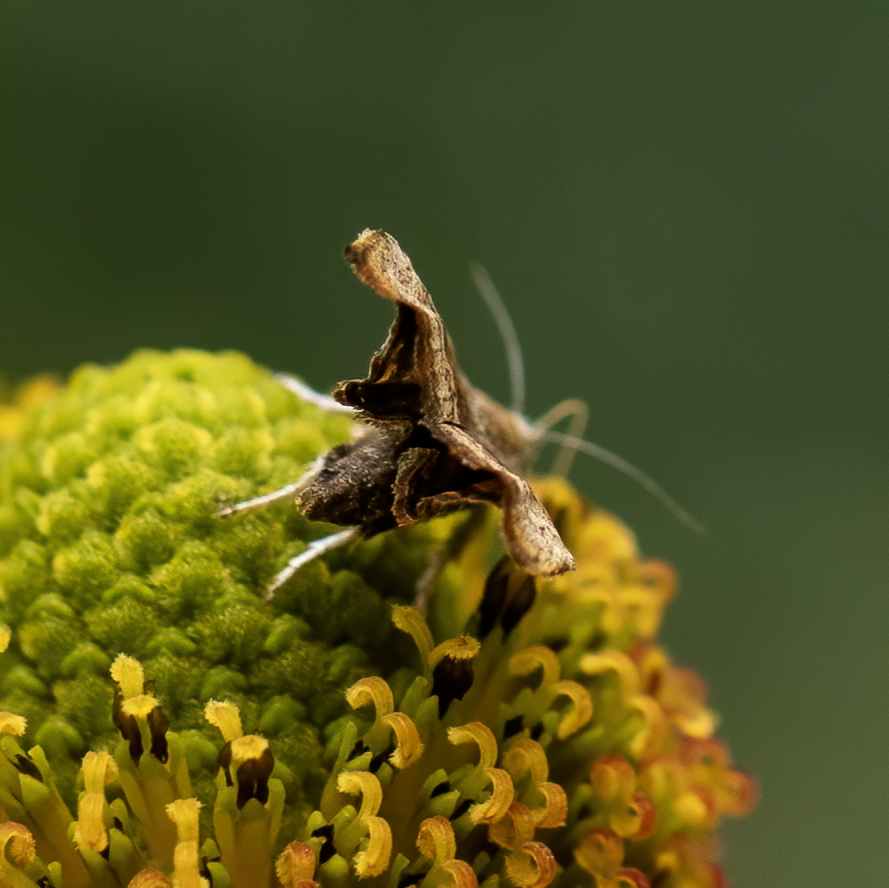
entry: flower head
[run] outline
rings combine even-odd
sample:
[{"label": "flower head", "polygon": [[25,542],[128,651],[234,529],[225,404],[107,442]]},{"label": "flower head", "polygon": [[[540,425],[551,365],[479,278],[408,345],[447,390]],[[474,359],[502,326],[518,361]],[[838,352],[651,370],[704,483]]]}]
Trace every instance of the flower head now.
[{"label": "flower head", "polygon": [[655,640],[664,609],[675,593],[675,577],[665,564],[640,559],[630,531],[557,480],[535,483],[535,492],[577,560],[577,571],[548,579],[532,578],[503,555],[496,513],[486,506],[379,535],[305,565],[269,602],[264,588],[288,560],[325,532],[288,503],[220,521],[219,506],[276,489],[294,478],[323,451],[349,438],[349,422],[294,397],[241,355],[140,352],[117,368],[83,367],[59,393],[20,410],[0,454],[0,829],[6,847],[1,878],[10,884],[121,885],[346,886],[353,884],[541,888],[551,884],[712,888],[720,883],[709,840],[722,817],[744,814],[753,803],[753,782],[732,765],[697,676],[674,665]]}]

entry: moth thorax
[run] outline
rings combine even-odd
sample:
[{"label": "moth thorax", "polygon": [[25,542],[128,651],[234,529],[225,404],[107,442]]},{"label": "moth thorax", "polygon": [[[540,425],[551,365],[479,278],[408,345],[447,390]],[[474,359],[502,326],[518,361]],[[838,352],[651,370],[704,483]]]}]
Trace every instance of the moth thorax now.
[{"label": "moth thorax", "polygon": [[528,424],[520,415],[505,407],[477,389],[471,389],[469,397],[471,404],[470,408],[475,415],[478,429],[486,439],[490,448],[507,468],[516,473],[524,466],[530,443]]}]

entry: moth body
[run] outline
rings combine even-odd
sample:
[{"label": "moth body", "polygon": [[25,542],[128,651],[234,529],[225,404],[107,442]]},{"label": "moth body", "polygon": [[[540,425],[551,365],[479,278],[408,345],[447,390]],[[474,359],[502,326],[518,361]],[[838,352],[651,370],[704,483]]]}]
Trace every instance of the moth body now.
[{"label": "moth body", "polygon": [[359,280],[396,305],[397,313],[382,347],[373,356],[365,379],[341,381],[330,397],[318,394],[291,377],[282,377],[282,382],[300,396],[327,409],[351,413],[365,424],[352,440],[324,454],[300,480],[274,493],[222,510],[221,515],[260,507],[293,496],[309,519],[343,525],[347,529],[310,545],[276,577],[269,594],[310,558],[359,535],[368,536],[486,502],[499,506],[503,516],[503,539],[508,553],[529,575],[552,576],[574,569],[575,563],[545,509],[521,474],[544,439],[594,455],[637,480],[692,527],[697,523],[652,480],[622,458],[576,436],[546,430],[568,414],[585,423],[586,406],[576,401],[563,402],[534,426],[471,385],[459,367],[452,342],[426,288],[396,240],[384,230],[365,230],[346,248],[345,254]]},{"label": "moth body", "polygon": [[521,474],[523,458],[528,452],[527,425],[521,418],[473,387],[459,368],[451,340],[427,290],[396,240],[382,230],[365,230],[345,251],[359,279],[397,306],[397,316],[381,349],[373,356],[366,379],[340,382],[332,396],[337,403],[352,408],[371,428],[352,442],[330,452],[324,459],[324,467],[299,496],[307,517],[339,524],[357,524],[366,535],[428,519],[483,502],[494,502],[503,512],[503,535],[508,552],[531,575],[555,575],[574,568],[574,561],[545,510]]}]

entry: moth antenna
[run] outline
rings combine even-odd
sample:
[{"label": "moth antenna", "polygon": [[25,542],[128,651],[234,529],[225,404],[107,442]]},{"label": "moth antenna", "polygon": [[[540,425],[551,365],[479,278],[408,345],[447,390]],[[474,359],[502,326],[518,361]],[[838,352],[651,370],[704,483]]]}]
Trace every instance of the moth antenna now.
[{"label": "moth antenna", "polygon": [[542,440],[572,448],[579,452],[585,453],[614,468],[635,481],[658,500],[680,521],[697,533],[705,533],[705,527],[694,518],[653,479],[638,468],[623,458],[594,443],[563,433],[547,429],[539,432]]},{"label": "moth antenna", "polygon": [[[589,418],[589,408],[585,401],[578,398],[571,398],[562,401],[554,406],[538,420],[534,424],[534,428],[539,432],[551,429],[565,418],[570,416],[571,420],[568,431],[568,436],[581,441]],[[576,447],[561,444],[553,467],[553,473],[562,477],[568,476],[577,452]]]},{"label": "moth antenna", "polygon": [[507,307],[486,270],[481,264],[474,262],[469,267],[476,287],[494,319],[501,337],[506,353],[509,371],[511,401],[510,409],[521,416],[524,411],[525,393],[524,366],[520,342]]}]

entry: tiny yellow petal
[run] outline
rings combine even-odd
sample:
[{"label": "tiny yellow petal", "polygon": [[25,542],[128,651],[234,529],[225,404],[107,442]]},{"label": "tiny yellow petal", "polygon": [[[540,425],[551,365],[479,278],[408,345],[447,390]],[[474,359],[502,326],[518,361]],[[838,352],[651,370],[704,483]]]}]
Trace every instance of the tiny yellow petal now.
[{"label": "tiny yellow petal", "polygon": [[593,711],[593,704],[589,692],[577,682],[567,680],[553,683],[551,690],[557,696],[566,696],[571,700],[572,706],[562,717],[557,730],[558,739],[565,739],[587,724],[592,717]]},{"label": "tiny yellow petal", "polygon": [[514,780],[519,780],[526,774],[530,773],[532,781],[535,785],[547,780],[549,767],[544,749],[538,742],[529,738],[522,738],[512,744],[502,756],[502,765],[510,774]]},{"label": "tiny yellow petal", "polygon": [[478,888],[478,882],[477,877],[472,867],[468,862],[458,859],[454,859],[443,864],[444,869],[450,874],[454,882],[454,888]]},{"label": "tiny yellow petal", "polygon": [[454,858],[456,854],[456,840],[452,824],[444,817],[439,815],[425,820],[420,824],[416,844],[422,855],[436,863],[441,864]]},{"label": "tiny yellow petal", "polygon": [[544,646],[534,646],[522,650],[513,655],[509,661],[509,670],[511,674],[518,676],[530,675],[537,669],[542,667],[543,673],[542,685],[550,685],[559,679],[561,668],[557,655],[552,649]]},{"label": "tiny yellow petal", "polygon": [[543,815],[537,825],[541,828],[551,828],[563,826],[566,821],[568,806],[568,800],[567,795],[561,785],[553,782],[545,782],[538,785],[538,789],[543,793],[546,800]]},{"label": "tiny yellow petal", "polygon": [[382,803],[383,792],[379,780],[375,775],[365,771],[356,771],[352,772],[344,771],[339,776],[337,780],[337,788],[340,792],[352,795],[362,795],[362,801],[358,816],[360,820],[365,820],[377,814]]},{"label": "tiny yellow petal", "polygon": [[379,817],[371,817],[367,819],[368,835],[366,848],[354,856],[355,873],[361,878],[377,876],[385,872],[389,864],[392,850],[392,839],[391,830],[387,821]]},{"label": "tiny yellow petal", "polygon": [[539,842],[526,842],[520,848],[507,855],[505,863],[507,874],[511,882],[518,888],[546,888],[554,879],[558,872],[558,868],[554,855],[548,846]]},{"label": "tiny yellow petal", "polygon": [[370,676],[360,680],[346,690],[346,699],[351,708],[355,709],[368,704],[373,704],[378,719],[390,714],[394,711],[394,701],[391,689],[386,681],[378,676]]},{"label": "tiny yellow petal", "polygon": [[489,827],[488,835],[490,840],[504,848],[515,849],[533,838],[537,823],[535,815],[527,806],[519,802],[514,801],[505,815]]},{"label": "tiny yellow petal", "polygon": [[491,768],[496,764],[498,751],[496,738],[490,728],[482,722],[471,722],[463,726],[448,728],[448,739],[451,744],[456,745],[474,741],[478,745],[480,754],[479,767],[485,769]]},{"label": "tiny yellow petal", "polygon": [[397,712],[384,716],[382,721],[391,727],[396,739],[396,748],[389,760],[394,768],[403,769],[418,761],[422,755],[424,748],[415,724],[412,719],[403,713]]},{"label": "tiny yellow petal", "polygon": [[515,789],[512,779],[507,771],[497,768],[488,768],[484,771],[491,780],[493,792],[488,800],[473,805],[469,810],[469,816],[473,823],[496,823],[507,813],[514,800]]}]

